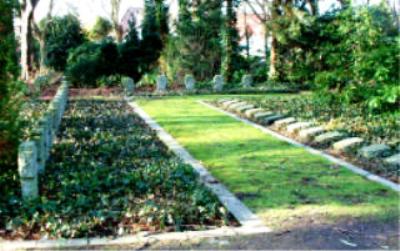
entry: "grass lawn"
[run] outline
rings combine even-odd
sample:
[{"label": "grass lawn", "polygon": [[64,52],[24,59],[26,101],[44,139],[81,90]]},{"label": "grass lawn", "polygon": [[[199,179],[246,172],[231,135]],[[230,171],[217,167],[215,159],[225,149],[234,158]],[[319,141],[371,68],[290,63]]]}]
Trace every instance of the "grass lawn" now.
[{"label": "grass lawn", "polygon": [[311,154],[300,148],[296,147],[265,134],[254,128],[198,103],[197,100],[215,99],[222,96],[208,96],[170,97],[155,99],[140,98],[136,100],[142,108],[173,136],[196,158],[201,161],[213,175],[241,199],[249,208],[263,219],[267,225],[277,229],[292,222],[299,218],[310,217],[319,222],[333,222],[339,219],[396,220],[399,214],[399,197],[397,193],[333,164],[322,158]]}]

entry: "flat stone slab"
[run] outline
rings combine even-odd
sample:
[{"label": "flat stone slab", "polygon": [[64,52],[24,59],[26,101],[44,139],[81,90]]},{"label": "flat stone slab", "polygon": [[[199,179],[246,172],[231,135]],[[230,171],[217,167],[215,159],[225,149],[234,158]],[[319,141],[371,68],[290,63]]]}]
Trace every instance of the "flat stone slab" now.
[{"label": "flat stone slab", "polygon": [[264,111],[262,112],[258,112],[253,115],[253,117],[257,120],[259,120],[265,117],[271,116],[275,114],[274,113],[270,111]]},{"label": "flat stone slab", "polygon": [[326,144],[336,140],[338,140],[346,136],[344,134],[337,131],[333,131],[331,132],[324,133],[315,137],[314,140],[317,143],[322,144]]},{"label": "flat stone slab", "polygon": [[296,122],[298,123],[294,123],[287,126],[287,128],[286,128],[289,133],[295,133],[300,130],[306,128],[308,128],[314,125],[314,123],[310,122]]},{"label": "flat stone slab", "polygon": [[277,115],[274,115],[262,118],[261,121],[262,124],[269,125],[280,119],[285,118],[285,116],[280,114],[275,114]]},{"label": "flat stone slab", "polygon": [[325,132],[325,129],[323,127],[319,126],[317,127],[313,127],[304,129],[299,132],[299,137],[302,139],[311,139],[320,134]]},{"label": "flat stone slab", "polygon": [[333,148],[338,151],[347,151],[360,145],[365,141],[361,138],[357,137],[352,137],[350,138],[346,138],[337,142],[333,144]]},{"label": "flat stone slab", "polygon": [[400,153],[393,155],[384,159],[384,162],[387,164],[392,165],[390,166],[400,167]]},{"label": "flat stone slab", "polygon": [[234,110],[239,107],[245,105],[249,104],[248,103],[243,101],[241,102],[234,103],[228,106],[227,109],[230,110]]},{"label": "flat stone slab", "polygon": [[235,109],[236,112],[241,113],[247,110],[254,108],[254,105],[249,105],[251,104],[247,105],[241,106]]},{"label": "flat stone slab", "polygon": [[279,128],[285,127],[286,125],[291,124],[297,121],[296,120],[294,117],[289,117],[287,118],[278,120],[274,122],[274,125],[278,127]]},{"label": "flat stone slab", "polygon": [[245,111],[245,116],[249,118],[253,117],[253,115],[259,112],[261,112],[265,111],[264,109],[260,108],[255,108],[251,109]]},{"label": "flat stone slab", "polygon": [[224,98],[225,99],[220,99],[216,102],[220,104],[230,101],[236,101],[236,99]]},{"label": "flat stone slab", "polygon": [[390,153],[390,147],[384,144],[375,144],[373,145],[365,146],[358,150],[358,154],[363,157],[369,159],[381,157],[387,157]]},{"label": "flat stone slab", "polygon": [[227,108],[229,105],[240,102],[241,101],[235,100],[230,100],[232,101],[227,101],[222,103],[222,107],[225,108]]}]

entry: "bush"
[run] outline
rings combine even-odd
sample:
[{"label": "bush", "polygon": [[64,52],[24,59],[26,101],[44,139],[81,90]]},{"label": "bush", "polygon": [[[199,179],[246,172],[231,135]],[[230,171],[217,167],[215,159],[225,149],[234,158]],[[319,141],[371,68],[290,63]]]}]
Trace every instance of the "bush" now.
[{"label": "bush", "polygon": [[78,18],[71,14],[61,17],[54,17],[48,27],[46,37],[47,57],[47,65],[54,68],[56,70],[61,71],[65,70],[68,57],[70,51],[84,43],[85,39],[83,32],[80,26],[80,22]]},{"label": "bush", "polygon": [[399,82],[398,68],[399,64],[398,47],[399,32],[396,30],[392,16],[384,6],[361,7],[349,8],[337,14],[322,27],[322,33],[325,34],[324,39],[319,49],[320,58],[322,58],[320,71],[316,75],[315,79],[318,89],[325,90],[334,89],[338,90],[342,100],[348,104],[353,103],[369,103],[370,107],[374,109],[383,108],[395,108],[399,96],[394,84]]},{"label": "bush", "polygon": [[142,76],[153,69],[160,55],[162,48],[162,43],[157,28],[152,25],[142,30],[142,40],[139,39],[135,26],[134,20],[131,20],[129,24],[130,30],[124,39],[124,42],[118,45],[111,39],[107,38],[99,42],[87,42],[74,50],[70,53],[66,74],[73,84],[81,87],[86,86],[91,87],[95,87],[104,82],[105,78],[114,75],[121,75],[128,76],[136,82],[140,80]]},{"label": "bush", "polygon": [[117,47],[113,41],[107,39],[98,43],[96,42],[87,42],[72,51],[68,59],[68,65],[66,71],[66,75],[73,84],[74,86],[83,87],[97,87],[97,80],[106,76],[115,75],[117,71],[116,67],[118,63],[118,51]]},{"label": "bush", "polygon": [[16,155],[20,132],[18,117],[21,101],[20,89],[21,85],[16,79],[18,74],[18,65],[16,51],[16,45],[13,22],[14,14],[14,1],[10,0],[6,0],[0,2],[0,31],[0,172],[16,168]]}]

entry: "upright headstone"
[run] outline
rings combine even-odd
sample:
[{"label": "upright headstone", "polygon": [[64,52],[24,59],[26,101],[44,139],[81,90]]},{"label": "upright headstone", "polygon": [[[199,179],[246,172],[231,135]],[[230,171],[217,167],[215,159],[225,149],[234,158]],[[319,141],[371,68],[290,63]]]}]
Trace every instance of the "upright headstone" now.
[{"label": "upright headstone", "polygon": [[19,148],[18,157],[18,169],[20,177],[22,196],[24,200],[29,200],[34,199],[38,197],[38,185],[37,154],[36,147],[34,142],[29,141],[21,144]]},{"label": "upright headstone", "polygon": [[128,77],[124,77],[123,79],[122,77],[122,83],[124,90],[126,96],[132,96],[134,91],[134,87],[135,88],[133,79]]},{"label": "upright headstone", "polygon": [[43,87],[47,84],[48,84],[49,80],[48,77],[44,76],[39,76],[35,79],[34,84],[34,90],[37,95]]},{"label": "upright headstone", "polygon": [[187,91],[193,91],[195,88],[195,82],[196,82],[193,76],[188,74],[188,75],[185,76],[185,81],[184,79],[185,85],[185,87]]},{"label": "upright headstone", "polygon": [[214,91],[217,91],[218,92],[223,90],[224,83],[224,79],[222,75],[216,75],[213,80],[213,87]]},{"label": "upright headstone", "polygon": [[167,87],[168,81],[167,77],[164,75],[159,75],[157,79],[157,92],[165,92]]},{"label": "upright headstone", "polygon": [[40,126],[34,130],[33,133],[32,139],[34,142],[36,147],[37,153],[37,168],[39,173],[43,173],[45,169],[45,164],[47,156],[46,155],[46,140],[45,129]]},{"label": "upright headstone", "polygon": [[243,75],[241,82],[242,87],[247,88],[251,87],[253,83],[252,76],[250,75]]}]

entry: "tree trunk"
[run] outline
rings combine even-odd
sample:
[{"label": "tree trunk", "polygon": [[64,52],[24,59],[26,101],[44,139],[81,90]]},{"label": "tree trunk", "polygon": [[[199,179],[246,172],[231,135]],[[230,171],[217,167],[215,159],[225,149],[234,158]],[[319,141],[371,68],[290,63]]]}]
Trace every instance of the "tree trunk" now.
[{"label": "tree trunk", "polygon": [[233,0],[226,0],[226,10],[225,31],[225,46],[225,50],[222,69],[223,74],[227,83],[232,83],[233,73],[232,65],[233,45],[231,28],[233,20],[232,19],[234,14],[233,7]]},{"label": "tree trunk", "polygon": [[318,1],[319,0],[310,0],[308,1],[310,6],[311,11],[311,15],[316,16],[317,16],[319,12]]},{"label": "tree trunk", "polygon": [[33,18],[35,8],[39,0],[23,0],[21,4],[21,57],[20,61],[21,65],[21,80],[27,80],[30,78],[32,69],[32,60],[31,53],[32,55],[33,35],[32,25],[34,18]]},{"label": "tree trunk", "polygon": [[[278,58],[279,57],[278,52],[278,42],[276,36],[276,30],[278,29],[277,24],[273,23],[273,27],[271,29],[271,39],[270,58],[270,62],[268,76],[270,81],[275,81],[279,79],[279,75],[277,70]],[[277,22],[276,21],[279,15],[279,12],[278,14],[280,2],[279,0],[273,0],[271,11],[271,18],[273,22]]]},{"label": "tree trunk", "polygon": [[268,74],[269,80],[274,81],[278,79],[279,78],[277,69],[278,57],[278,42],[275,36],[273,34],[272,36],[270,52],[270,61],[269,70]]},{"label": "tree trunk", "polygon": [[45,43],[45,39],[39,39],[40,51],[40,74],[45,74],[46,70],[46,66],[45,61],[47,52]]},{"label": "tree trunk", "polygon": [[119,22],[119,15],[121,0],[111,0],[111,19],[113,24],[113,28],[115,33],[117,42],[120,43],[122,42],[123,33],[122,28]]}]

